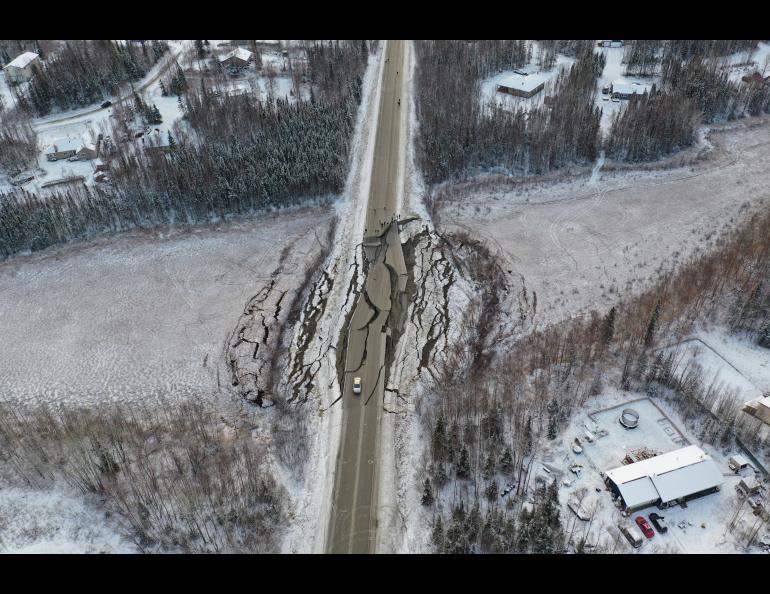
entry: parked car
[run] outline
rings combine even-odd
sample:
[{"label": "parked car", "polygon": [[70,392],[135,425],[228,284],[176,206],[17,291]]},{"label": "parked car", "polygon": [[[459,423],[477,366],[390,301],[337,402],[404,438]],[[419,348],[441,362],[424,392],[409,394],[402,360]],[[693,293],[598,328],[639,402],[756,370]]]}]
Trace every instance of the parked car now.
[{"label": "parked car", "polygon": [[361,378],[359,377],[355,377],[353,381],[353,393],[358,395],[361,394]]},{"label": "parked car", "polygon": [[107,108],[111,106],[112,104],[112,102],[108,100],[106,101],[105,101],[101,104],[101,108]]},{"label": "parked car", "polygon": [[608,86],[604,86],[602,89],[602,94],[606,95],[610,93],[610,87]]},{"label": "parked car", "polygon": [[653,538],[655,533],[650,525],[647,521],[643,516],[638,516],[635,520],[636,523],[640,528],[644,534],[648,538]]},{"label": "parked car", "polygon": [[654,512],[649,515],[649,517],[656,530],[661,534],[666,533],[668,529],[664,520],[664,517]]}]

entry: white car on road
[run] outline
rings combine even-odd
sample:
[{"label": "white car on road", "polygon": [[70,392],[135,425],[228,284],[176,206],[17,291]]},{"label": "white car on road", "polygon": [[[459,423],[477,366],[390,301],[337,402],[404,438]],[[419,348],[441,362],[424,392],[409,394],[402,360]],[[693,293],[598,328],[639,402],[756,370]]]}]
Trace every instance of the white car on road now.
[{"label": "white car on road", "polygon": [[353,381],[353,393],[359,395],[361,392],[361,378],[359,377],[355,377]]}]

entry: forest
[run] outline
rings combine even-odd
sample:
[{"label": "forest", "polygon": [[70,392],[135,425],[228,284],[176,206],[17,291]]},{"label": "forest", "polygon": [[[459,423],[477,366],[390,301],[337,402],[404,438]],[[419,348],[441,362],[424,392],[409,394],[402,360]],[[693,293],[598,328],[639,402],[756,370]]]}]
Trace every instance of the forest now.
[{"label": "forest", "polygon": [[54,408],[41,407],[25,411],[6,402],[0,403],[0,478],[6,484],[22,485],[32,489],[46,489],[59,482],[87,496],[98,499],[108,518],[113,518],[120,530],[141,552],[208,553],[275,553],[279,550],[281,525],[285,520],[285,492],[270,474],[263,449],[257,447],[247,429],[224,427],[221,411],[206,401],[177,405],[162,400],[159,405],[129,409],[117,406],[107,410]]},{"label": "forest", "polygon": [[185,115],[191,130],[185,133],[181,127],[167,151],[137,151],[127,143],[112,144],[112,187],[74,190],[44,197],[21,191],[0,198],[0,256],[5,257],[21,251],[36,250],[94,233],[168,224],[203,223],[297,204],[308,199],[329,199],[342,191],[347,174],[349,151],[369,50],[366,42],[358,41],[318,43],[309,48],[308,55],[312,90],[309,100],[292,102],[283,99],[263,100],[252,94],[232,95],[203,87],[188,90],[184,100]]}]

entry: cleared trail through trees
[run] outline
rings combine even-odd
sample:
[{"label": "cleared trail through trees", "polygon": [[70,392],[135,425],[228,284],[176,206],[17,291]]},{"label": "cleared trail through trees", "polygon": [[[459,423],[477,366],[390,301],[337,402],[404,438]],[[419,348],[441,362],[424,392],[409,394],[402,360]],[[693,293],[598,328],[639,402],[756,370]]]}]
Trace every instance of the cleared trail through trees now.
[{"label": "cleared trail through trees", "polygon": [[[402,170],[405,153],[401,137],[401,106],[406,66],[405,42],[389,40],[385,52],[385,68],[382,79],[372,178],[363,244],[364,254],[369,266],[363,293],[359,295],[348,330],[348,348],[346,353],[342,394],[343,416],[341,441],[338,455],[326,551],[334,553],[374,553],[377,522],[377,464],[379,452],[379,430],[385,383],[385,357],[389,334],[387,324],[393,298],[406,289],[406,269],[396,220],[399,175]],[[362,377],[361,395],[352,394],[353,377]]]}]

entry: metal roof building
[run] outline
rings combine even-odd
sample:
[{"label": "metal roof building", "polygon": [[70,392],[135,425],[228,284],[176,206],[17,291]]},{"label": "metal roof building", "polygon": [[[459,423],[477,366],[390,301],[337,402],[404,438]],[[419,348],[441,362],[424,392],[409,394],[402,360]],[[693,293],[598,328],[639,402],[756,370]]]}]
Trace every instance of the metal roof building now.
[{"label": "metal roof building", "polygon": [[645,92],[649,91],[648,86],[637,82],[630,82],[620,77],[611,83],[611,90],[612,96],[622,99],[627,99],[636,94],[642,94]]},{"label": "metal roof building", "polygon": [[717,490],[723,481],[722,474],[712,459],[699,448],[691,445],[671,452],[607,471],[605,481],[614,494],[621,497],[625,509],[630,512],[657,504],[663,507],[709,493]]},{"label": "metal roof building", "polygon": [[500,81],[496,89],[499,92],[504,92],[516,96],[528,98],[533,96],[539,92],[544,88],[546,82],[552,78],[552,73],[543,73],[537,72],[535,73],[522,73],[524,74],[515,73]]}]

